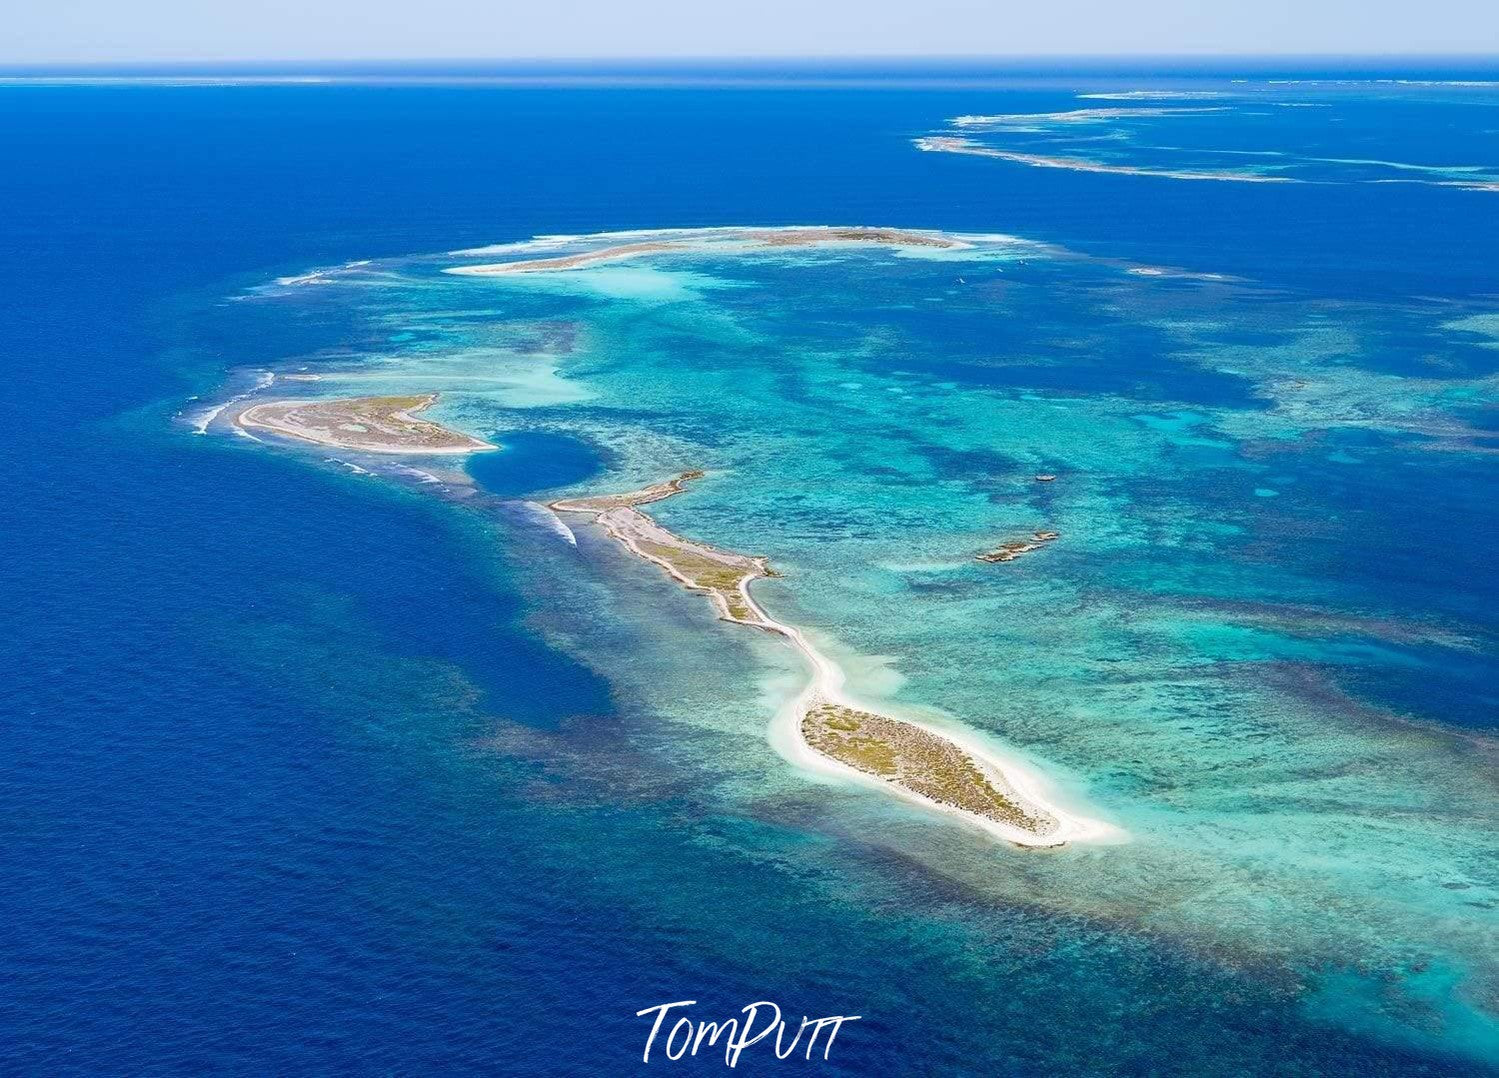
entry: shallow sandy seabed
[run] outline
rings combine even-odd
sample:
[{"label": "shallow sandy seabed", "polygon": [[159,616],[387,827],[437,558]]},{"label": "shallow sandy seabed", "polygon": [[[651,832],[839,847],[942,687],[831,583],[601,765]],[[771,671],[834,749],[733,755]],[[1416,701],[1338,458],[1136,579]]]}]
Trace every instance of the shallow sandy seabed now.
[{"label": "shallow sandy seabed", "polygon": [[1024,846],[1058,846],[1071,841],[1117,836],[1106,825],[1072,816],[1017,787],[1007,776],[1004,764],[922,725],[878,714],[856,706],[840,694],[845,675],[829,658],[814,649],[800,630],[771,618],[751,597],[748,586],[755,580],[774,574],[765,559],[723,551],[687,540],[660,526],[636,507],[673,497],[705,473],[694,469],[668,481],[623,494],[560,500],[550,506],[558,512],[592,514],[595,523],[637,555],[660,566],[685,587],[708,594],[724,620],[768,631],[789,640],[813,666],[814,680],[794,702],[791,722],[798,749],[796,760],[804,763],[809,749],[823,762],[871,778],[904,797],[953,814],[1005,840]]}]

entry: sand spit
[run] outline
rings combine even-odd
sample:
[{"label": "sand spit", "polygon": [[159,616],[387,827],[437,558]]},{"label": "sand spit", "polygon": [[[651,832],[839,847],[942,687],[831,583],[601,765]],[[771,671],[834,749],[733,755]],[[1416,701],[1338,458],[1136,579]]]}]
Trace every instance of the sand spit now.
[{"label": "sand spit", "polygon": [[775,626],[748,596],[748,582],[760,577],[774,575],[765,559],[723,551],[679,537],[637,510],[637,506],[659,501],[683,491],[687,482],[702,477],[702,471],[688,471],[669,481],[624,494],[558,501],[550,505],[558,513],[592,513],[595,523],[637,555],[664,568],[676,580],[690,589],[707,594],[723,619],[769,630]]},{"label": "sand spit", "polygon": [[751,249],[802,247],[832,244],[862,244],[897,247],[959,248],[967,245],[960,241],[933,233],[889,228],[865,227],[800,227],[781,229],[742,228],[706,231],[701,235],[674,239],[646,240],[561,256],[470,266],[448,268],[444,272],[457,275],[486,276],[541,272],[558,272],[658,253],[699,251],[716,242],[726,248],[729,243],[744,245]]},{"label": "sand spit", "polygon": [[413,396],[367,397],[332,400],[287,400],[266,402],[246,408],[234,418],[238,427],[264,430],[301,441],[353,451],[401,454],[458,454],[497,449],[491,444],[414,416],[437,400],[437,394]]},{"label": "sand spit", "polygon": [[814,647],[799,628],[772,619],[751,597],[748,585],[758,578],[775,575],[765,558],[732,553],[688,540],[660,526],[637,508],[675,495],[705,473],[690,470],[669,481],[628,493],[556,501],[550,507],[559,513],[584,513],[637,556],[658,565],[685,587],[708,595],[722,619],[785,637],[804,657],[813,671],[813,680],[784,716],[792,735],[791,754],[809,768],[875,782],[887,791],[959,817],[1004,840],[1023,846],[1046,847],[1109,836],[1114,829],[1070,814],[1040,797],[1035,779],[1011,762],[1002,763],[990,752],[919,723],[877,714],[855,703],[843,694],[844,673],[832,660]]}]

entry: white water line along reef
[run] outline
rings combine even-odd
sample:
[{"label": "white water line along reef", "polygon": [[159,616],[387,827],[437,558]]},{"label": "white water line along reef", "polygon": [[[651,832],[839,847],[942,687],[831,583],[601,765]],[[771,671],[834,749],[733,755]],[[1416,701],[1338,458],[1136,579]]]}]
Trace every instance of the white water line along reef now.
[{"label": "white water line along reef", "polygon": [[837,764],[889,784],[902,795],[955,814],[1007,840],[1025,846],[1051,846],[1108,832],[1102,825],[1073,816],[1020,790],[999,762],[917,723],[884,716],[858,706],[843,693],[844,674],[831,660],[813,647],[804,633],[769,616],[749,593],[755,579],[774,575],[766,559],[724,551],[685,539],[663,528],[638,508],[680,493],[687,483],[704,475],[696,470],[636,492],[556,501],[550,506],[559,513],[585,514],[632,553],[660,567],[683,586],[708,595],[724,620],[780,635],[802,654],[814,674],[811,684],[794,702],[790,717],[799,743]]},{"label": "white water line along reef", "polygon": [[[1206,257],[1190,266],[1087,254],[1009,235],[900,227],[786,225],[562,235],[312,270],[258,288],[234,311],[328,326],[318,348],[237,370],[217,401],[194,402],[184,422],[255,452],[294,447],[364,483],[388,477],[477,510],[538,605],[535,632],[596,669],[614,688],[650,789],[691,790],[703,816],[754,822],[884,864],[914,864],[991,909],[1042,906],[1088,923],[1122,924],[1289,978],[1349,961],[1406,983],[1443,1021],[1468,1022],[1499,989],[1482,911],[1493,909],[1492,738],[1475,723],[1460,730],[1405,713],[1374,691],[1423,673],[1468,677],[1483,642],[1455,594],[1390,526],[1389,504],[1428,516],[1439,496],[1458,560],[1484,545],[1461,511],[1491,457],[1499,321],[1484,303],[1329,299],[1235,275]],[[547,762],[578,777],[619,766],[591,726]],[[991,141],[1043,137],[1004,117],[957,129]],[[1248,183],[1243,190],[1304,194],[1312,184]],[[919,161],[983,170],[990,163],[927,156]],[[1049,118],[1059,133],[1082,129],[1079,118]]]}]

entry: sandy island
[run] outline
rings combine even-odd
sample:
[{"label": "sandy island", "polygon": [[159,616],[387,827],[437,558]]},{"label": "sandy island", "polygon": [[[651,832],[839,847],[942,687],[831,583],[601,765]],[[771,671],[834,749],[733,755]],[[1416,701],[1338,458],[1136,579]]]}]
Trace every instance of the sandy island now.
[{"label": "sandy island", "polygon": [[805,227],[805,228],[706,230],[703,239],[677,240],[653,240],[622,244],[569,255],[482,265],[447,268],[444,272],[459,275],[488,276],[505,274],[564,271],[656,253],[702,250],[704,239],[724,239],[768,248],[857,243],[886,246],[953,248],[965,246],[961,241],[931,233],[888,228],[862,227]]},{"label": "sandy island", "polygon": [[298,440],[353,451],[408,454],[461,454],[495,449],[499,447],[414,416],[437,400],[436,393],[416,396],[365,397],[334,400],[284,400],[256,404],[241,411],[234,421],[242,427],[265,430]]},{"label": "sandy island", "polygon": [[685,539],[659,525],[637,508],[675,495],[705,473],[690,470],[669,481],[628,493],[556,501],[550,507],[557,512],[588,514],[612,537],[639,557],[658,565],[688,589],[707,594],[722,619],[771,632],[788,640],[807,660],[815,675],[788,715],[800,761],[811,766],[879,782],[882,787],[925,805],[953,813],[1003,839],[1024,846],[1059,846],[1068,841],[1100,837],[1112,830],[1105,825],[1077,817],[1043,801],[1035,789],[1036,782],[1010,763],[1002,764],[982,748],[916,722],[875,714],[842,695],[843,673],[833,661],[814,648],[799,628],[773,620],[748,593],[751,581],[774,574],[766,559],[725,551]]}]

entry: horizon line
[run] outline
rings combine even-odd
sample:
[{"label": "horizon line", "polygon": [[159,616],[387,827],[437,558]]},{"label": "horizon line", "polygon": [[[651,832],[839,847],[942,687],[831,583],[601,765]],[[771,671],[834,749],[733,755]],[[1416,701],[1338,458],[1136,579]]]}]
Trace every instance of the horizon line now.
[{"label": "horizon line", "polygon": [[1192,64],[1227,62],[1256,63],[1296,62],[1365,63],[1459,62],[1499,68],[1499,53],[1451,51],[1398,52],[1392,51],[1329,52],[1321,51],[1241,52],[1205,50],[1174,52],[988,53],[734,54],[666,55],[629,54],[532,56],[332,57],[273,58],[269,57],[0,60],[0,71],[69,71],[153,69],[232,68],[272,69],[347,68],[362,66],[409,69],[466,67],[483,68],[647,67],[656,69],[715,64],[743,65],[751,67],[812,64],[855,67],[883,64],[919,66],[976,65],[1169,63]]}]

